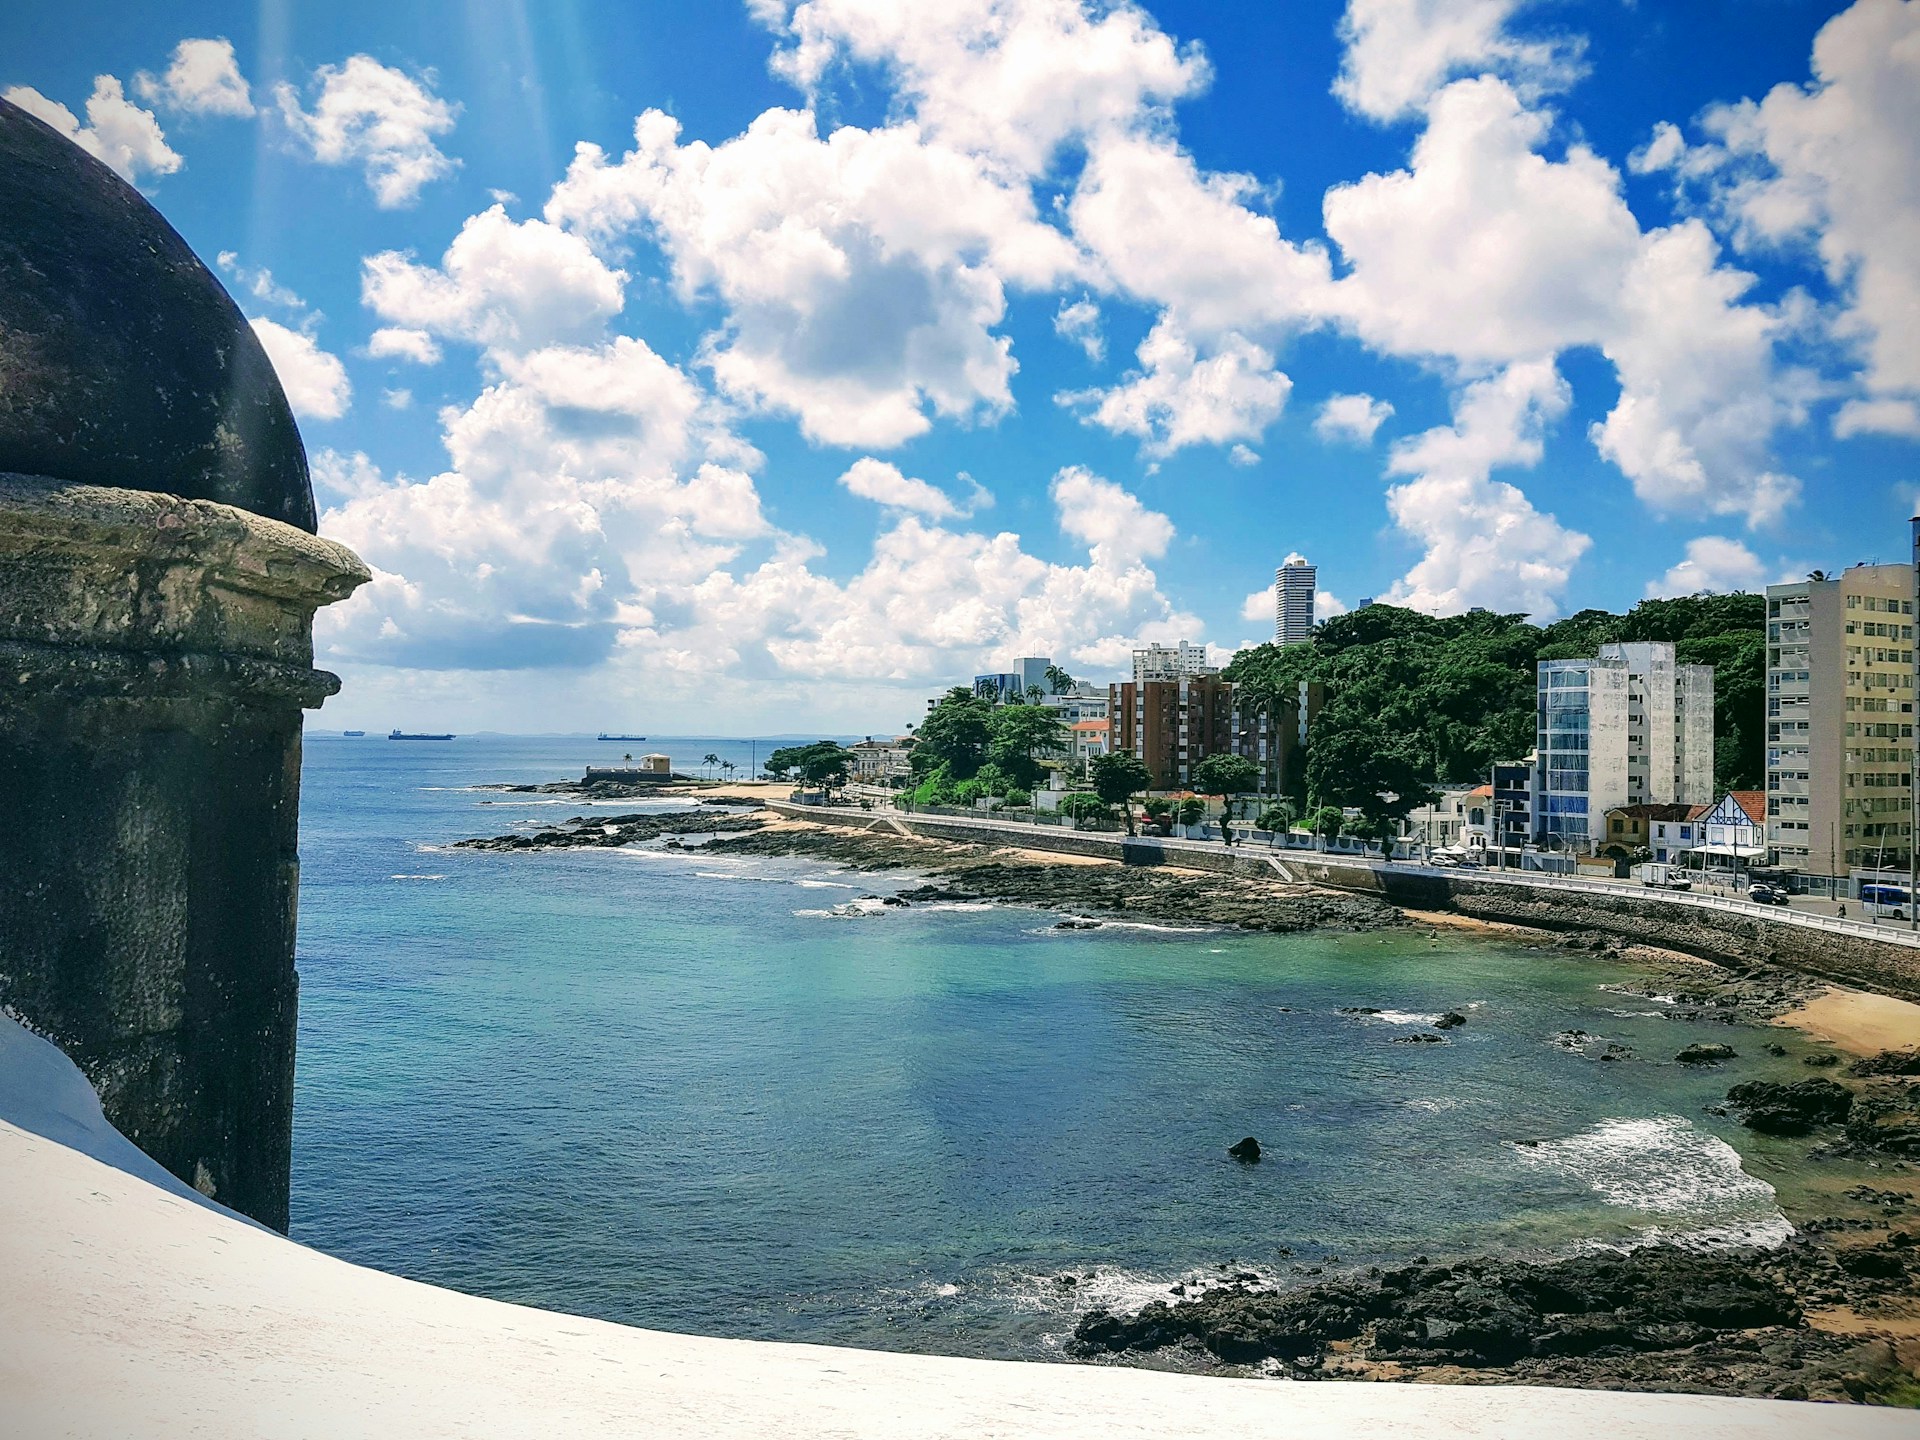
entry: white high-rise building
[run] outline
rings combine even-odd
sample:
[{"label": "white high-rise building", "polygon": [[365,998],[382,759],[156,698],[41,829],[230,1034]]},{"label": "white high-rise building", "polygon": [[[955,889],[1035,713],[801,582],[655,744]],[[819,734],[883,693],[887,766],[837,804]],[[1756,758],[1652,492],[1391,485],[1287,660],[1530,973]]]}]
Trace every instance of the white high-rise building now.
[{"label": "white high-rise building", "polygon": [[1711,666],[1678,665],[1670,641],[1602,645],[1595,660],[1541,661],[1538,666],[1538,711],[1534,825],[1539,838],[1556,837],[1570,850],[1588,854],[1603,838],[1605,812],[1617,806],[1647,803],[1711,804],[1714,799],[1714,672]]},{"label": "white high-rise building", "polygon": [[1136,685],[1153,681],[1173,681],[1216,674],[1218,669],[1208,663],[1206,645],[1180,641],[1176,646],[1150,645],[1133,651],[1133,678]]},{"label": "white high-rise building", "polygon": [[1276,572],[1276,643],[1284,646],[1310,641],[1315,618],[1315,596],[1317,584],[1317,568],[1296,552],[1288,556],[1285,562]]}]

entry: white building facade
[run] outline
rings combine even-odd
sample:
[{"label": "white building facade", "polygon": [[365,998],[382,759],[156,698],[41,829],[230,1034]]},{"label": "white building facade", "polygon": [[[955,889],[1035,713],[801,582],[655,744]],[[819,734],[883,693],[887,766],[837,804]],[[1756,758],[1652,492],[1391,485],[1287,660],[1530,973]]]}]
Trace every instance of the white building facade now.
[{"label": "white building facade", "polygon": [[1603,646],[1594,660],[1540,661],[1538,671],[1534,826],[1536,837],[1555,848],[1590,854],[1604,839],[1604,815],[1615,807],[1652,803],[1713,803],[1713,667],[1678,665],[1671,642],[1636,642]]},{"label": "white building facade", "polygon": [[1180,641],[1175,646],[1151,645],[1133,650],[1133,680],[1136,685],[1159,681],[1172,682],[1217,674],[1217,669],[1209,664],[1206,645]]},{"label": "white building facade", "polygon": [[1276,643],[1284,646],[1310,641],[1315,620],[1315,599],[1317,583],[1317,568],[1300,555],[1292,554],[1276,572]]}]

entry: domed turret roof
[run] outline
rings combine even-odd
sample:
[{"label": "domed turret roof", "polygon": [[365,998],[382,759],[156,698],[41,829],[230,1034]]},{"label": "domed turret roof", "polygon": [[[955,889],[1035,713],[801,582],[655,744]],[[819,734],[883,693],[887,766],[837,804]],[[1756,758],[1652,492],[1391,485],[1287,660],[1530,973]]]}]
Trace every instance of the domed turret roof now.
[{"label": "domed turret roof", "polygon": [[118,175],[18,107],[0,99],[0,470],[222,502],[313,531],[315,512],[305,451],[281,385],[244,316],[214,276],[152,206]]}]

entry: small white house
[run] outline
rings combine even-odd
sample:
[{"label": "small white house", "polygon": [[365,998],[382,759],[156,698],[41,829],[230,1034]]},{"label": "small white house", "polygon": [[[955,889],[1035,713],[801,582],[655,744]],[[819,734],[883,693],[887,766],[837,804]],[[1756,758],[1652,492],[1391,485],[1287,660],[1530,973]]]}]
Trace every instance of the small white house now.
[{"label": "small white house", "polygon": [[1700,847],[1708,865],[1735,868],[1764,860],[1766,853],[1765,826],[1765,791],[1736,791],[1725,794],[1702,820],[1703,841]]}]

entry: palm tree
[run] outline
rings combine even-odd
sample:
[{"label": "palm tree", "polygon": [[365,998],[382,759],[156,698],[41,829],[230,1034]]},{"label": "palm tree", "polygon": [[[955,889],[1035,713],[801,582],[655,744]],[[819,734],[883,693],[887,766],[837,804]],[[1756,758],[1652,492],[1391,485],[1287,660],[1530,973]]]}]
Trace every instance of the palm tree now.
[{"label": "palm tree", "polygon": [[735,762],[728,760],[721,762],[721,768],[729,780],[737,767]]},{"label": "palm tree", "polygon": [[702,764],[709,768],[709,779],[711,775],[712,768],[718,766],[720,762],[720,758],[716,753],[709,752],[703,757]]},{"label": "palm tree", "polygon": [[1073,677],[1057,664],[1049,663],[1043,673],[1054,695],[1061,695],[1073,690],[1076,683]]},{"label": "palm tree", "polygon": [[1040,685],[1030,685],[1026,691],[1026,699],[1029,704],[1038,705],[1046,698],[1046,692]]}]

